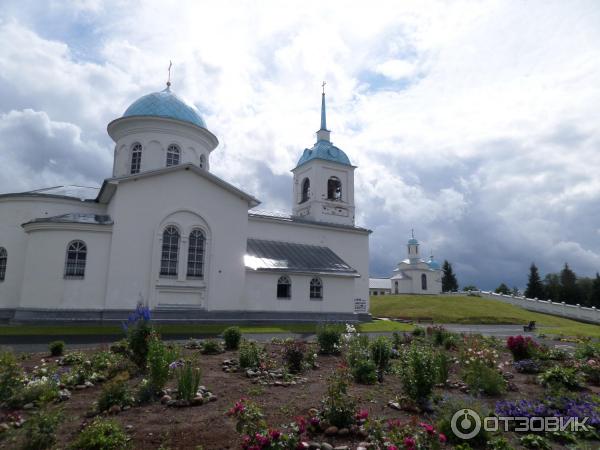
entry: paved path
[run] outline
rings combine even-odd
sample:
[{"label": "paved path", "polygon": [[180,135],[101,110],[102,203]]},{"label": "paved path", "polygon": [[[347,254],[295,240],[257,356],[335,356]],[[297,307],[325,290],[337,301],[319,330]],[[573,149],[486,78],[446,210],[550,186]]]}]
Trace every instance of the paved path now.
[{"label": "paved path", "polygon": [[[8,348],[16,352],[42,352],[47,351],[49,342],[56,340],[61,340],[65,341],[69,349],[80,349],[107,346],[123,337],[119,335],[86,335],[82,336],[0,336],[0,347]],[[445,324],[444,327],[450,331],[461,333],[471,333],[504,338],[511,335],[524,334],[522,325],[475,325]],[[276,337],[282,339],[290,337],[308,340],[314,339],[315,335],[311,333],[271,333],[267,334],[243,334],[247,338],[263,342],[267,342]],[[191,335],[171,335],[164,336],[165,341],[186,342]],[[383,333],[367,333],[371,336],[391,335],[391,332]],[[195,335],[194,338],[201,338],[214,337],[214,335]],[[526,333],[534,337],[534,333]]]}]

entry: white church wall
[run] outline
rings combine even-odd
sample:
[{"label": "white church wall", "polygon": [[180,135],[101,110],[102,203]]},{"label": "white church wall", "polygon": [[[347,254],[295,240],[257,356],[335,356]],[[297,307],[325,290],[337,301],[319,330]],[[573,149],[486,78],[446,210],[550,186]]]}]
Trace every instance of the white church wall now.
[{"label": "white church wall", "polygon": [[291,299],[277,299],[277,282],[281,274],[266,273],[248,270],[246,274],[246,287],[243,307],[248,310],[282,312],[327,312],[354,313],[355,284],[353,278],[328,276],[320,276],[323,284],[323,300],[310,299],[310,282],[313,277],[309,275],[301,275],[287,274],[291,281]]},{"label": "white church wall", "polygon": [[[26,259],[23,272],[26,281],[23,285],[20,300],[20,307],[24,308],[61,309],[102,309],[104,304],[108,255],[110,244],[110,227],[102,226],[102,231],[92,231],[83,229],[92,227],[81,227],[73,226],[68,229],[53,229],[41,228],[28,232],[29,237],[26,248]],[[83,279],[68,279],[64,277],[67,245],[74,240],[81,240],[86,243],[87,251],[85,273]]]},{"label": "white church wall", "polygon": [[9,196],[0,198],[0,247],[6,248],[8,256],[5,281],[0,282],[0,308],[13,308],[18,306],[23,283],[24,269],[28,236],[20,225],[24,223],[40,217],[50,217],[74,212],[105,214],[105,209],[104,205],[76,200],[37,196]]},{"label": "white church wall", "polygon": [[368,308],[369,288],[369,233],[364,231],[354,231],[324,226],[316,224],[296,223],[253,217],[249,217],[248,224],[248,236],[253,238],[273,240],[324,246],[328,247],[360,274],[360,278],[354,278],[354,298],[358,298],[366,301]]},{"label": "white church wall", "polygon": [[[109,268],[107,303],[107,308],[133,308],[140,299],[154,308],[160,302],[178,303],[177,292],[181,293],[182,302],[189,306],[190,288],[199,285],[196,280],[192,281],[181,278],[176,280],[159,277],[160,245],[163,230],[159,227],[169,216],[179,212],[191,211],[197,214],[210,230],[208,264],[205,268],[205,297],[195,306],[212,310],[232,309],[239,310],[244,284],[244,271],[243,258],[246,248],[248,205],[246,201],[190,171],[176,171],[150,177],[121,182],[109,206],[109,211],[115,221]],[[187,243],[183,241],[180,245],[179,259],[187,257]],[[175,296],[172,300],[167,300],[168,290]],[[162,286],[159,298],[156,286]]]}]

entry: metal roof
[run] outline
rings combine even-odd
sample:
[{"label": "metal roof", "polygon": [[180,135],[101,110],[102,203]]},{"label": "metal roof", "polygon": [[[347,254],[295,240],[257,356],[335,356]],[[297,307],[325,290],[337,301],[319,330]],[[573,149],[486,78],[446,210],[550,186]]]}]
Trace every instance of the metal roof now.
[{"label": "metal roof", "polygon": [[244,259],[246,268],[259,271],[289,272],[331,274],[349,276],[359,276],[358,272],[345,262],[328,247],[294,243],[255,239],[247,239],[247,251]]},{"label": "metal roof", "polygon": [[314,225],[328,227],[344,229],[365,232],[371,233],[371,230],[362,227],[351,225],[340,224],[329,222],[325,222],[306,219],[291,215],[290,213],[267,211],[258,209],[253,209],[248,212],[250,218],[262,218],[286,222],[293,223]]},{"label": "metal roof", "polygon": [[62,215],[49,217],[35,218],[26,224],[35,223],[74,223],[87,224],[110,225],[114,224],[112,218],[108,215],[102,215],[90,213],[71,213]]},{"label": "metal roof", "polygon": [[63,185],[61,186],[57,186],[29,191],[24,192],[1,194],[0,197],[25,196],[35,197],[36,196],[48,196],[68,198],[77,199],[83,201],[88,201],[95,200],[100,189],[96,187],[91,187],[72,185]]},{"label": "metal roof", "polygon": [[388,278],[370,278],[369,281],[369,288],[372,289],[391,289],[391,280]]}]

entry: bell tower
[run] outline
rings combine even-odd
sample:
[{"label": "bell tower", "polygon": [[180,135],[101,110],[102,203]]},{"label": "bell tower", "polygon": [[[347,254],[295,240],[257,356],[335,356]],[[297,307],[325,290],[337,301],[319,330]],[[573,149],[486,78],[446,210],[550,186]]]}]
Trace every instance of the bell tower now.
[{"label": "bell tower", "polygon": [[321,222],[326,222],[353,226],[355,222],[354,189],[354,171],[356,167],[351,164],[347,155],[340,149],[332,144],[326,122],[325,81],[323,87],[321,106],[321,122],[320,129],[316,132],[317,142],[309,149],[305,149],[296,167],[292,170],[294,181],[293,215],[299,218]]}]

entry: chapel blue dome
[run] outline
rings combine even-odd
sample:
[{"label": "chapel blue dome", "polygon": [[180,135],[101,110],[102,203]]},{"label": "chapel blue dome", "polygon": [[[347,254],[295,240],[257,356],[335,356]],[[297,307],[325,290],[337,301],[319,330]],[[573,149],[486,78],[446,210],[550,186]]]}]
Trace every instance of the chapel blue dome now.
[{"label": "chapel blue dome", "polygon": [[433,259],[431,257],[430,259],[427,263],[430,269],[436,270],[440,270],[441,267],[439,263]]},{"label": "chapel blue dome", "polygon": [[148,116],[168,118],[185,122],[190,123],[199,127],[206,128],[206,124],[195,107],[187,104],[179,98],[168,87],[162,91],[153,93],[143,96],[131,104],[124,113],[122,117],[141,116]]},{"label": "chapel blue dome", "polygon": [[320,140],[310,149],[305,149],[297,164],[299,166],[315,159],[328,160],[341,164],[350,166],[352,165],[347,155],[342,150],[335,146],[331,142],[324,140]]},{"label": "chapel blue dome", "polygon": [[410,240],[409,238],[408,244],[411,245],[418,244],[418,240],[413,238],[411,238]]}]

